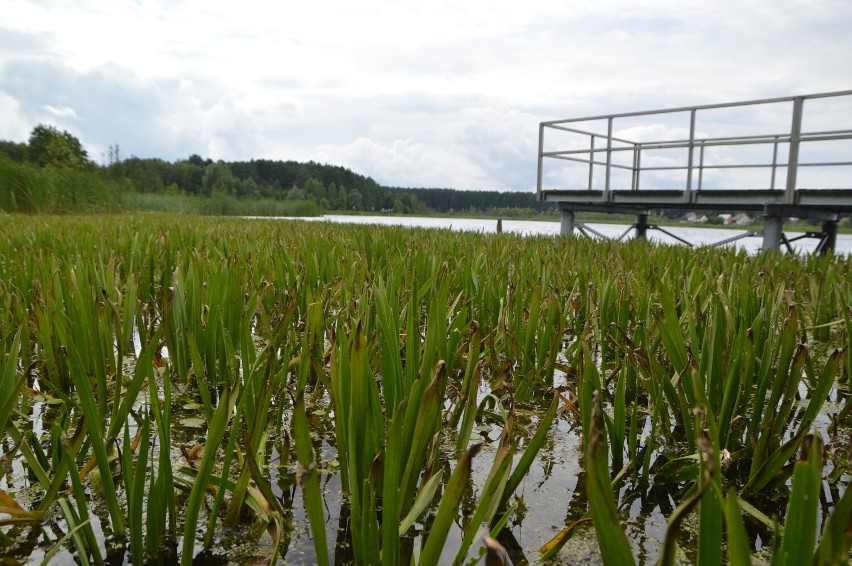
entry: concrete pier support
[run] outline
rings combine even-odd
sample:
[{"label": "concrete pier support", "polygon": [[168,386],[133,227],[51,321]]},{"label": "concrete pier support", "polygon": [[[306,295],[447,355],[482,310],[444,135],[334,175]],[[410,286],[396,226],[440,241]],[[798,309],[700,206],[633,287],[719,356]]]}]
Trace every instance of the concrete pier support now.
[{"label": "concrete pier support", "polygon": [[822,223],[822,229],[823,239],[817,249],[820,254],[832,254],[835,248],[837,233],[837,221],[826,221]]},{"label": "concrete pier support", "polygon": [[561,217],[560,234],[563,236],[572,236],[574,228],[575,220],[575,212],[567,210],[561,210]]},{"label": "concrete pier support", "polygon": [[783,222],[780,216],[768,215],[764,217],[763,242],[762,251],[779,251],[782,239],[782,226]]},{"label": "concrete pier support", "polygon": [[636,238],[641,240],[647,239],[647,231],[649,227],[647,214],[637,214],[637,221],[635,225],[636,234]]}]

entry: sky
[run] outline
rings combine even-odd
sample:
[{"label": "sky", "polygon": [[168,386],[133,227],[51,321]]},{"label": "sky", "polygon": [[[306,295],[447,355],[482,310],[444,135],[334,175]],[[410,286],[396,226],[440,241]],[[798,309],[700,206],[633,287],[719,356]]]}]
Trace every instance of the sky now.
[{"label": "sky", "polygon": [[556,119],[852,89],[852,0],[693,0],[423,1],[186,1],[0,0],[0,139],[26,141],[33,126],[45,122],[78,136],[94,161],[103,162],[109,146],[118,144],[121,155],[179,160],[194,154],[229,161],[258,158],[320,162],[345,166],[389,186],[500,190],[535,189],[539,122]]}]

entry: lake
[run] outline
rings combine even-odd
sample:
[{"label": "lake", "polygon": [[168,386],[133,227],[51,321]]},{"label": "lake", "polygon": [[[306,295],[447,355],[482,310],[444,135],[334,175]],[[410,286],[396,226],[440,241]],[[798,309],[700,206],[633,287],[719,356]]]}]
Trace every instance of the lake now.
[{"label": "lake", "polygon": [[[344,223],[388,225],[432,228],[489,233],[496,232],[497,221],[492,219],[419,217],[409,216],[377,215],[371,216],[327,215],[322,217],[302,218],[306,220]],[[717,228],[686,226],[666,226],[664,229],[698,246],[709,245],[748,231],[748,226],[740,230],[726,228]],[[561,224],[557,221],[534,221],[503,219],[503,232],[519,233],[526,235],[559,235]],[[585,225],[609,238],[619,238],[628,228],[627,224],[586,223]],[[751,253],[759,252],[762,244],[762,236],[742,238],[732,244]],[[852,255],[852,234],[837,234],[836,254]],[[798,252],[813,252],[819,241],[814,238],[807,238],[791,243]],[[676,239],[658,230],[648,230],[648,238],[653,241],[670,244],[679,244]],[[789,239],[802,235],[802,232],[784,232]],[[624,238],[634,237],[633,231]]]}]

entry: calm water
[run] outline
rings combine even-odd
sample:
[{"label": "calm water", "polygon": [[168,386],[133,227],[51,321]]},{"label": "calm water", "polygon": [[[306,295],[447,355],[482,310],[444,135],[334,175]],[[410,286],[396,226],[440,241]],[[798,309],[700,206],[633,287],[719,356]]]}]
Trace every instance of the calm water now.
[{"label": "calm water", "polygon": [[[496,220],[485,219],[420,217],[383,215],[369,216],[327,215],[322,217],[305,219],[307,220],[362,224],[411,226],[492,233],[496,231]],[[697,246],[712,244],[745,232],[747,228],[742,230],[684,226],[674,226],[663,228]],[[503,220],[503,231],[531,235],[559,235],[560,225],[558,221],[543,221]],[[586,225],[609,238],[618,238],[628,229],[628,225],[587,223]],[[751,253],[759,251],[762,244],[762,236],[743,238],[732,244]],[[836,244],[836,254],[852,255],[852,234],[838,234]],[[817,239],[807,238],[791,243],[798,252],[812,252],[818,244]],[[649,230],[648,235],[649,239],[664,243],[678,243],[677,240],[657,230]],[[803,232],[784,232],[789,239],[798,236]],[[624,238],[634,237],[633,231]]]}]

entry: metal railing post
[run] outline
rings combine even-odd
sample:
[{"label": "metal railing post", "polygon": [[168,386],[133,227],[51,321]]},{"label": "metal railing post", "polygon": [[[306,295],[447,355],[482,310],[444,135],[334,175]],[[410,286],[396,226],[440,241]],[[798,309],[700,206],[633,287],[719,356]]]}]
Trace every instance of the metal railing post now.
[{"label": "metal railing post", "polygon": [[796,196],[797,176],[799,157],[799,147],[800,143],[804,98],[800,96],[795,98],[793,102],[793,111],[790,135],[790,143],[787,178],[784,201],[788,204],[794,204]]},{"label": "metal railing post", "polygon": [[537,174],[537,201],[544,201],[544,196],[542,192],[543,157],[544,126],[544,124],[540,122],[539,129],[538,155]]},{"label": "metal railing post", "polygon": [[633,163],[631,185],[631,191],[638,191],[638,169],[639,147],[639,143],[634,144],[633,153]]},{"label": "metal railing post", "polygon": [[595,135],[591,133],[590,140],[590,154],[589,163],[588,186],[588,190],[591,191],[593,187],[594,156],[595,142]]},{"label": "metal railing post", "polygon": [[641,180],[641,144],[637,144],[636,158],[635,171],[635,190],[639,191],[640,184]]},{"label": "metal railing post", "polygon": [[611,202],[611,171],[612,149],[613,119],[613,117],[609,117],[608,120],[607,148],[606,153],[606,172],[605,181],[604,202]]},{"label": "metal railing post", "polygon": [[690,112],[690,129],[688,147],[688,156],[687,173],[686,190],[684,196],[684,202],[688,203],[692,201],[692,186],[693,164],[694,143],[695,135],[696,109],[692,109]]},{"label": "metal railing post", "polygon": [[772,162],[771,175],[770,190],[775,190],[775,182],[777,166],[778,140],[777,135],[773,144],[773,155]]}]

